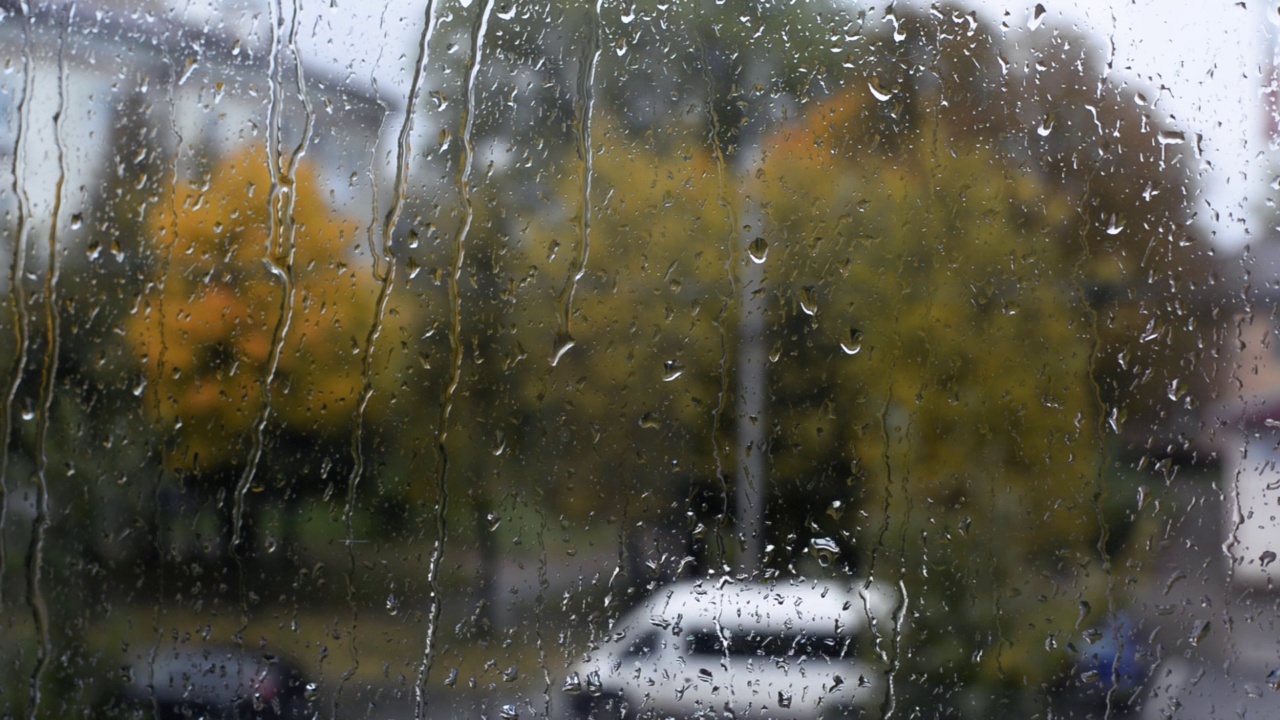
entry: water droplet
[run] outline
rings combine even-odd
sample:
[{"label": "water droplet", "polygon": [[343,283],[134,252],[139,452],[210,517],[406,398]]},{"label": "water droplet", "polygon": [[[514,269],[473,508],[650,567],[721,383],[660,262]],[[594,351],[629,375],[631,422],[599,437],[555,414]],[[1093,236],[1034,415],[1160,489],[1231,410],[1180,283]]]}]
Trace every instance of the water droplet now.
[{"label": "water droplet", "polygon": [[1036,30],[1043,22],[1047,11],[1043,4],[1037,3],[1028,21],[1027,25],[1030,30]]},{"label": "water droplet", "polygon": [[843,515],[845,511],[845,507],[842,501],[838,500],[832,502],[826,513],[834,519],[839,520]]},{"label": "water droplet", "polygon": [[1076,628],[1080,628],[1091,612],[1092,608],[1090,603],[1086,601],[1080,601]]},{"label": "water droplet", "polygon": [[1259,560],[1260,565],[1265,568],[1276,561],[1277,555],[1274,551],[1268,550],[1261,553]]},{"label": "water droplet", "polygon": [[306,701],[313,702],[317,700],[319,694],[317,684],[313,682],[306,684],[304,688],[304,697]]},{"label": "water droplet", "polygon": [[679,378],[684,372],[684,366],[676,360],[664,361],[664,371],[663,380],[669,382]]},{"label": "water droplet", "polygon": [[1186,142],[1186,134],[1180,131],[1166,130],[1158,133],[1158,140],[1161,145],[1180,145]]},{"label": "water droplet", "polygon": [[1099,681],[1101,677],[1100,673],[1096,670],[1089,670],[1081,674],[1081,680],[1086,683],[1095,683]]},{"label": "water droplet", "polygon": [[83,224],[83,217],[80,213],[76,213],[71,216],[70,225],[71,229],[76,230],[80,229]]},{"label": "water droplet", "polygon": [[513,682],[519,678],[519,672],[517,666],[512,666],[504,672],[503,678],[505,682]]},{"label": "water droplet", "polygon": [[455,667],[450,669],[450,671],[444,682],[446,686],[453,687],[456,685],[458,678],[458,669]]},{"label": "water droplet", "polygon": [[400,599],[393,593],[388,595],[386,602],[386,607],[389,614],[394,616],[398,613],[400,605]]},{"label": "water droplet", "polygon": [[874,98],[882,102],[890,100],[893,96],[892,90],[885,88],[882,82],[878,79],[873,79],[868,81],[868,87]]},{"label": "water droplet", "polygon": [[562,332],[557,334],[554,340],[551,361],[553,367],[557,365],[567,352],[575,346],[575,341],[572,336],[567,333]]},{"label": "water droplet", "polygon": [[1170,384],[1167,391],[1167,395],[1171,401],[1179,401],[1186,392],[1186,385],[1179,379],[1174,379]]},{"label": "water droplet", "polygon": [[792,705],[792,697],[791,693],[780,691],[779,690],[777,698],[778,707],[784,709],[790,708]]},{"label": "water droplet", "polygon": [[586,689],[588,694],[592,696],[600,696],[603,692],[603,685],[598,671],[593,670],[587,675],[586,682]]},{"label": "water droplet", "polygon": [[1203,620],[1196,623],[1193,627],[1188,639],[1191,645],[1198,647],[1206,638],[1209,634],[1212,626],[1209,620]]},{"label": "water droplet", "polygon": [[278,546],[278,539],[272,534],[268,533],[265,538],[264,543],[264,548],[266,553],[270,554],[275,552]]},{"label": "water droplet", "polygon": [[767,241],[762,237],[757,237],[748,245],[748,253],[752,261],[758,264],[764,263],[767,258],[769,246]]},{"label": "water droplet", "polygon": [[88,260],[93,261],[97,260],[100,255],[102,250],[102,245],[96,240],[89,243],[86,249],[86,255]]},{"label": "water droplet", "polygon": [[516,15],[516,3],[512,0],[507,0],[507,1],[499,4],[495,9],[495,13],[498,18],[505,20],[510,20]]},{"label": "water droplet", "polygon": [[566,678],[562,688],[563,692],[574,694],[580,693],[582,690],[582,682],[578,672],[571,672]]},{"label": "water droplet", "polygon": [[22,420],[26,421],[30,421],[34,419],[36,415],[35,407],[33,403],[30,399],[25,399],[20,414]]},{"label": "water droplet", "polygon": [[516,704],[506,704],[501,707],[499,714],[502,720],[518,720],[519,716]]},{"label": "water droplet", "polygon": [[812,286],[804,286],[800,292],[800,305],[803,312],[810,316],[815,316],[817,312],[817,294],[816,289]]},{"label": "water droplet", "polygon": [[810,547],[811,552],[816,558],[822,567],[828,567],[840,556],[840,550],[838,545],[833,539],[825,538],[815,538],[811,540]]},{"label": "water droplet", "polygon": [[1271,670],[1266,679],[1269,688],[1276,691],[1280,691],[1280,668]]},{"label": "water droplet", "polygon": [[658,418],[653,412],[646,412],[641,417],[639,421],[639,427],[647,429],[656,429],[662,427]]},{"label": "water droplet", "polygon": [[1042,137],[1046,137],[1052,133],[1055,121],[1055,116],[1051,113],[1046,115],[1037,129],[1037,134]]},{"label": "water droplet", "polygon": [[491,532],[496,530],[500,525],[502,521],[501,517],[495,513],[488,513],[486,518],[488,529]]},{"label": "water droplet", "polygon": [[853,327],[849,328],[845,337],[841,339],[840,344],[842,350],[845,354],[850,356],[858,354],[862,348],[862,341],[863,333],[859,330]]},{"label": "water droplet", "polygon": [[623,4],[620,19],[623,24],[629,24],[634,21],[636,17],[634,2],[627,2]]},{"label": "water droplet", "polygon": [[1109,216],[1108,225],[1105,231],[1109,235],[1116,235],[1123,231],[1125,226],[1125,220],[1122,216],[1118,216],[1114,213]]}]

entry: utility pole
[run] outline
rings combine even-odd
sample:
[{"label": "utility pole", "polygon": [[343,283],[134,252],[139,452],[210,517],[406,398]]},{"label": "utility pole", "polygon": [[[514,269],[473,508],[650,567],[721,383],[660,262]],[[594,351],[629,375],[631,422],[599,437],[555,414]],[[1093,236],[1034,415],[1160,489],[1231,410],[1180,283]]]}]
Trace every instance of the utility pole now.
[{"label": "utility pole", "polygon": [[759,573],[763,556],[765,527],[764,521],[767,481],[767,375],[765,265],[769,245],[763,236],[763,216],[756,193],[755,170],[759,165],[758,147],[748,146],[742,136],[736,167],[738,176],[742,181],[742,202],[739,233],[741,275],[738,326],[736,413],[735,525],[741,553],[738,563],[739,571],[752,576]]}]

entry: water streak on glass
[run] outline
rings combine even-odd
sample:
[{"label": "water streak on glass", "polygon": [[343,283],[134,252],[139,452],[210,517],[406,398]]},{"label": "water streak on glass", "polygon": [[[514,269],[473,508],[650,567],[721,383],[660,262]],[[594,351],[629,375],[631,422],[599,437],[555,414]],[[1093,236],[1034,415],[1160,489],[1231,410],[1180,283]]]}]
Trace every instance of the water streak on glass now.
[{"label": "water streak on glass", "polygon": [[6,569],[7,548],[5,541],[9,493],[7,475],[10,462],[10,442],[13,432],[13,419],[16,397],[21,385],[29,348],[30,318],[24,284],[28,226],[32,213],[30,195],[22,181],[25,175],[24,148],[31,121],[30,105],[34,90],[31,63],[31,23],[29,7],[24,3],[19,12],[23,28],[23,90],[16,104],[17,124],[13,148],[12,171],[12,188],[17,201],[15,229],[10,276],[10,302],[14,317],[14,355],[4,402],[0,433],[0,608],[3,603],[3,580]]},{"label": "water streak on glass", "polygon": [[[357,610],[355,591],[356,558],[355,553],[354,512],[358,488],[365,470],[364,437],[367,407],[374,393],[373,364],[377,340],[381,334],[398,267],[398,257],[393,245],[393,235],[406,201],[411,154],[411,140],[414,123],[414,112],[419,102],[434,26],[434,0],[428,0],[424,16],[424,26],[418,41],[418,53],[397,140],[395,169],[390,206],[381,225],[378,245],[373,244],[373,223],[368,230],[374,265],[373,272],[380,282],[373,320],[365,344],[361,369],[362,386],[355,413],[355,423],[351,443],[353,466],[349,475],[344,519],[349,563],[347,572],[348,600],[352,615],[352,666],[348,672],[354,674],[359,666],[359,656],[355,649]],[[376,223],[378,201],[376,175],[371,170],[370,175],[374,182],[372,197],[374,218]]]},{"label": "water streak on glass", "polygon": [[280,146],[283,140],[284,127],[283,68],[281,63],[280,30],[284,13],[282,0],[270,6],[271,42],[268,77],[271,92],[268,113],[268,166],[271,178],[269,201],[269,228],[266,251],[268,268],[281,284],[280,314],[273,329],[271,346],[261,386],[262,407],[253,426],[252,445],[248,461],[235,489],[232,547],[240,545],[246,497],[255,476],[265,443],[265,429],[271,413],[271,395],[284,345],[293,317],[296,299],[293,271],[297,227],[293,217],[296,198],[296,172],[310,142],[314,121],[314,113],[307,90],[304,70],[297,42],[299,8],[296,0],[292,9],[288,46],[293,62],[297,95],[304,108],[304,125],[300,139],[286,160]]},{"label": "water streak on glass", "polygon": [[[716,515],[714,532],[716,549],[714,565],[717,569],[725,567],[726,551],[724,536],[724,525],[730,510],[730,492],[720,438],[720,427],[728,407],[730,378],[728,353],[729,341],[726,323],[738,290],[736,267],[739,261],[736,245],[731,238],[723,244],[727,249],[724,266],[728,290],[713,321],[718,334],[720,349],[717,370],[719,382],[715,405],[712,411],[710,436],[716,479],[720,482],[721,506]],[[701,57],[700,68],[707,94],[706,111],[710,124],[710,144],[717,170],[717,201],[726,213],[730,233],[738,226],[735,204],[726,192],[727,166],[724,150],[719,140],[722,135],[722,126],[715,104],[716,85],[710,71],[708,55],[704,41],[694,28],[689,28],[697,41]]]},{"label": "water streak on glass", "polygon": [[461,377],[464,346],[462,340],[462,311],[460,284],[470,230],[475,217],[471,184],[471,171],[474,154],[473,139],[477,110],[477,84],[483,61],[485,36],[494,5],[494,0],[485,0],[479,11],[472,29],[472,39],[465,80],[460,154],[457,181],[463,217],[453,241],[451,267],[447,277],[450,318],[449,338],[451,351],[450,374],[442,392],[440,413],[435,442],[438,463],[436,481],[437,500],[435,522],[436,536],[428,564],[427,581],[431,594],[423,655],[415,689],[415,719],[425,719],[426,706],[425,689],[434,659],[436,638],[442,607],[442,589],[439,584],[439,572],[447,538],[448,483],[449,459],[447,445],[450,417]]},{"label": "water streak on glass", "polygon": [[50,629],[50,617],[43,586],[44,564],[44,543],[51,524],[48,479],[50,414],[53,405],[60,338],[60,317],[58,313],[58,277],[59,273],[58,222],[61,213],[66,172],[64,119],[66,87],[65,49],[66,35],[76,6],[72,5],[68,7],[66,23],[59,31],[57,65],[58,70],[57,105],[53,115],[55,154],[59,174],[55,182],[47,244],[47,262],[43,297],[46,332],[46,343],[41,376],[40,403],[35,452],[35,469],[32,477],[36,492],[36,512],[26,559],[27,599],[40,643],[36,655],[36,664],[31,677],[28,719],[34,720],[39,716],[42,680],[53,659],[53,647]]},{"label": "water streak on glass", "polygon": [[[178,108],[175,92],[180,76],[177,63],[173,57],[166,57],[164,62],[167,67],[168,83],[167,92],[170,131],[174,140],[174,151],[170,177],[169,200],[170,223],[163,231],[170,234],[170,240],[160,259],[160,270],[156,281],[157,325],[158,348],[156,360],[156,379],[165,377],[169,345],[167,337],[166,292],[174,250],[178,245],[179,192],[180,188],[179,160],[185,140],[177,122]],[[156,418],[156,433],[160,440],[156,444],[156,477],[151,498],[153,527],[162,528],[163,506],[161,498],[164,487],[166,460],[165,455],[176,431],[167,427],[164,419],[162,383],[158,381],[153,384],[153,399]],[[162,562],[156,570],[157,601],[153,609],[152,628],[156,638],[147,655],[147,683],[154,688],[156,679],[156,664],[164,638],[161,616],[167,576]],[[153,713],[159,715],[159,699],[153,691],[150,698]],[[153,541],[159,544],[160,538],[156,537]]]},{"label": "water streak on glass", "polygon": [[575,344],[571,331],[571,319],[573,311],[573,300],[578,284],[585,274],[590,255],[591,222],[594,211],[592,199],[593,165],[592,116],[594,108],[594,90],[596,70],[601,51],[601,16],[602,0],[596,1],[587,24],[587,40],[583,47],[578,69],[575,117],[577,148],[582,165],[580,183],[579,248],[569,270],[569,276],[561,293],[560,328],[554,343],[551,365],[555,365]]},{"label": "water streak on glass", "polygon": [[[1109,530],[1104,508],[1109,496],[1106,474],[1109,454],[1106,438],[1107,408],[1097,379],[1099,360],[1102,353],[1102,336],[1098,309],[1087,300],[1087,292],[1082,279],[1086,277],[1086,264],[1091,258],[1087,234],[1092,225],[1084,209],[1089,206],[1093,175],[1086,183],[1076,206],[1082,218],[1079,236],[1080,253],[1071,274],[1071,283],[1083,309],[1088,323],[1088,365],[1090,397],[1096,413],[1092,428],[1096,445],[1102,449],[1098,454],[1096,466],[1091,474],[1093,484],[1092,505],[1098,524],[1098,536],[1095,544],[1105,579],[1105,591],[1108,613],[1116,613],[1116,590],[1111,556],[1108,546]],[[1112,682],[1106,692],[1104,718],[1110,720],[1115,713],[1117,682]],[[1112,662],[1113,681],[1121,659],[1119,652]],[[1093,176],[1099,172],[1095,168]]]}]

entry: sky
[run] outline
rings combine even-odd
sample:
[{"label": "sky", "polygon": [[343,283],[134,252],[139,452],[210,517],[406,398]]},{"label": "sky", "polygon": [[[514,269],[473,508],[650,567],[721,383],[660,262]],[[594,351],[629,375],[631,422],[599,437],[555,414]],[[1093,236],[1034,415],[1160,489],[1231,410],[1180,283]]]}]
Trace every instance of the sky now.
[{"label": "sky", "polygon": [[1110,42],[1114,50],[1114,67],[1119,77],[1138,82],[1158,92],[1152,103],[1188,133],[1201,135],[1205,176],[1204,217],[1219,244],[1232,248],[1255,239],[1260,230],[1250,216],[1259,202],[1256,187],[1269,183],[1276,173],[1268,167],[1268,115],[1262,94],[1273,52],[1275,0],[1184,2],[1177,0],[1133,0],[1119,3],[1099,0],[1073,0],[1069,3],[1045,4],[1046,10]]},{"label": "sky", "polygon": [[[1025,27],[1036,19],[1048,25],[1082,28],[1108,46],[1113,54],[1111,80],[1146,86],[1154,113],[1172,117],[1190,138],[1199,135],[1204,173],[1200,217],[1221,247],[1237,247],[1257,236],[1250,214],[1259,201],[1252,189],[1272,179],[1266,161],[1266,114],[1261,93],[1268,70],[1276,0],[1211,0],[1193,3],[1180,0],[1046,0],[1042,3],[978,0],[969,5],[989,22]],[[303,26],[309,37],[302,51],[312,60],[340,72],[377,79],[382,92],[403,98],[407,94],[408,72],[423,23],[425,0],[398,1],[383,9],[380,3],[338,0],[304,6]],[[880,9],[878,2],[862,4]]]}]

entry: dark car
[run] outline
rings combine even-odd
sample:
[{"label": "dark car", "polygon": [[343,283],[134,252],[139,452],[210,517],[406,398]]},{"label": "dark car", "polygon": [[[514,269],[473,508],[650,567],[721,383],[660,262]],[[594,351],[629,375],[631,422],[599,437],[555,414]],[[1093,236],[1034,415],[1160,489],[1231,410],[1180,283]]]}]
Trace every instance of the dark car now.
[{"label": "dark car", "polygon": [[128,710],[141,710],[146,717],[156,717],[162,720],[193,718],[206,718],[210,720],[300,720],[315,715],[316,685],[307,680],[294,664],[274,654],[248,652],[233,646],[202,646],[193,648],[164,649],[158,652],[153,664],[148,658],[132,668],[132,679],[122,692],[122,705]]}]

